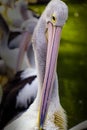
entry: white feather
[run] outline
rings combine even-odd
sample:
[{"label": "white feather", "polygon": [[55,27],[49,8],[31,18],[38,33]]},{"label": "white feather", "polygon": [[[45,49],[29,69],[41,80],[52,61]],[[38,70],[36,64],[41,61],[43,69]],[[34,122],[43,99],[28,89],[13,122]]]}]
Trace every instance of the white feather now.
[{"label": "white feather", "polygon": [[37,75],[37,73],[36,69],[29,68],[24,71],[23,72],[21,76],[21,80],[22,79],[28,78],[28,77]]},{"label": "white feather", "polygon": [[20,91],[17,97],[17,100],[16,107],[21,106],[19,107],[25,106],[27,109],[27,104],[28,106],[27,101],[30,102],[30,101],[32,97],[35,98],[37,93],[38,85],[38,80],[36,77],[35,79],[30,85],[27,83],[24,88]]}]

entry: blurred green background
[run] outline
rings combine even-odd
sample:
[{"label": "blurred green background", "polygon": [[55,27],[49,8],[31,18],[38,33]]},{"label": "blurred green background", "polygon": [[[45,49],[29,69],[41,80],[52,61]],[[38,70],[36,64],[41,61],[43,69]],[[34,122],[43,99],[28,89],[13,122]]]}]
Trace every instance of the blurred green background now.
[{"label": "blurred green background", "polygon": [[[68,5],[69,11],[69,16],[68,20],[63,29],[62,33],[62,37],[60,46],[58,62],[58,66],[57,71],[58,69],[59,86],[60,98],[62,106],[63,106],[67,113],[68,120],[68,124],[69,128],[70,128],[78,123],[82,121],[87,120],[87,2],[84,0],[65,0],[66,4]],[[40,5],[30,5],[29,7],[34,10],[40,14],[41,14],[46,5],[42,5],[38,4]]]}]

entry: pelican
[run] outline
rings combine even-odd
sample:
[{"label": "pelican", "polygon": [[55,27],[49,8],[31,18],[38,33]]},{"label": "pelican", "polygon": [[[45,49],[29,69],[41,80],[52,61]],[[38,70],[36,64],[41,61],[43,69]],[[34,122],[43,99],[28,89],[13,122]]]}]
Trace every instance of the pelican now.
[{"label": "pelican", "polygon": [[[20,70],[19,66],[17,70],[18,71],[16,75],[15,75],[13,79],[6,84],[3,88],[3,93],[1,102],[0,107],[0,129],[1,129],[11,120],[20,114],[20,112],[22,112],[26,110],[34,100],[37,94],[38,82],[36,70],[33,69],[28,67],[30,69],[22,70],[24,71],[19,71]],[[26,21],[25,24],[23,24],[22,28],[25,32],[25,30],[30,32],[32,35],[34,28],[35,24],[37,23],[36,19],[33,18],[33,22],[32,19]],[[9,45],[10,48],[13,49],[16,47],[14,46],[20,46],[19,40],[20,42],[20,38],[18,35],[18,39],[16,38],[17,41],[15,45],[15,40],[12,40],[10,44]],[[29,50],[30,52],[28,53],[32,56],[33,52],[32,51],[34,50],[31,50],[32,48],[30,44]],[[25,38],[24,40],[24,44],[26,42]],[[31,27],[30,24],[32,23],[33,23]],[[21,39],[22,37],[24,35],[21,35]],[[18,45],[16,45],[17,43],[18,41]],[[34,57],[33,55],[32,59]],[[31,52],[32,54],[30,54]],[[30,95],[29,93],[30,91]]]},{"label": "pelican", "polygon": [[[36,25],[37,25],[38,19],[37,19],[33,17],[33,18],[26,20],[23,22],[20,28],[20,30],[24,31],[28,31],[30,35],[31,38],[33,33],[33,32]],[[22,42],[19,42],[22,37],[22,34],[21,36],[17,35],[19,36],[15,38],[17,39],[15,43],[15,39],[12,39],[9,45],[9,47],[10,49],[19,48],[21,43]],[[15,31],[15,30],[14,29],[14,31]]]},{"label": "pelican", "polygon": [[[33,18],[27,20],[22,24],[21,29],[24,31],[28,31],[29,33],[30,39],[31,39],[35,26],[37,25],[38,19],[37,19],[33,17]],[[28,56],[28,60],[31,67],[34,68],[35,68],[35,63],[34,54],[32,46],[32,44],[30,41],[28,45],[25,46],[28,46],[28,50],[27,53],[24,54]],[[20,55],[21,47],[25,50],[26,51],[25,47],[24,46],[22,47],[22,44],[24,42],[19,42],[21,38],[22,40],[22,35],[21,35],[17,37],[16,38],[16,43],[14,38],[10,43],[9,46],[10,49],[14,49],[19,48],[19,53]],[[21,65],[23,61],[23,56],[21,60],[19,57],[20,57],[18,54],[18,61],[17,59],[18,63],[17,61],[17,67],[16,71],[18,71],[20,67],[20,65]]]},{"label": "pelican", "polygon": [[[19,71],[20,69],[18,65],[16,72],[17,71],[16,75],[14,77],[11,81],[7,81],[9,82],[3,87],[3,93],[1,102],[0,107],[0,129],[1,129],[11,120],[17,116],[22,112],[26,110],[34,100],[35,99],[37,94],[38,82],[37,75],[36,71],[34,67],[30,67],[30,69],[28,66],[28,69],[24,69],[23,71]],[[29,31],[32,35],[34,28],[36,22],[38,22],[34,18],[32,22],[32,19],[25,21],[25,23],[22,27],[24,31],[28,31],[29,28]],[[20,46],[20,43],[17,41],[20,41],[20,37],[18,36],[19,39],[16,38],[17,42],[15,43],[15,39],[14,41],[13,39],[9,45],[10,48],[12,49],[16,48]],[[28,59],[31,63],[30,58],[33,61],[34,61],[35,60],[31,58],[34,58],[33,53],[32,47],[31,44],[28,51],[29,51],[28,55],[29,53],[29,59]],[[22,42],[26,42],[25,38]],[[32,23],[33,21],[33,23],[31,27],[30,24]],[[32,66],[33,65],[36,64],[33,62]],[[17,44],[18,42],[18,45],[15,45]],[[29,93],[30,91],[30,95]],[[21,37],[22,39],[22,36]]]},{"label": "pelican", "polygon": [[[20,11],[20,12],[24,19],[34,17],[39,18],[39,15],[29,8],[28,6],[28,1],[24,0],[20,0],[16,2],[15,5]],[[29,9],[28,11],[28,7]],[[26,12],[23,12],[24,11]]]},{"label": "pelican", "polygon": [[[13,79],[6,84],[3,88],[3,93],[1,102],[0,107],[0,129],[1,129],[11,120],[17,116],[22,112],[26,110],[34,100],[35,99],[37,94],[38,82],[36,70],[35,70],[31,68],[26,69],[22,71],[19,71],[20,67],[18,70],[17,68],[17,72]],[[27,42],[24,38],[24,43]],[[32,54],[30,55],[32,56],[33,53],[31,49]],[[29,47],[30,49],[32,48],[30,47]],[[30,95],[29,93],[30,91]]]},{"label": "pelican", "polygon": [[11,26],[18,28],[20,27],[23,22],[29,19],[34,18],[38,19],[37,16],[37,14],[35,12],[28,9],[28,2],[23,0],[21,0],[16,2],[15,3],[15,7],[13,9],[9,9],[8,12],[8,16],[11,22]]},{"label": "pelican", "polygon": [[[5,21],[2,17],[1,15],[0,17],[0,21],[1,27],[0,25],[1,31],[0,50],[0,55],[1,57],[4,61],[7,67],[10,68],[11,72],[13,72],[13,73],[17,71],[26,69],[27,68],[31,67],[30,63],[27,57],[27,55],[24,55],[23,61],[21,67],[19,66],[17,69],[16,65],[17,67],[17,61],[18,57],[19,49],[20,44],[25,34],[25,32],[27,33],[28,31],[28,37],[29,37],[28,39],[30,40],[32,36],[33,31],[37,23],[37,20],[34,18],[31,19],[24,22],[20,30],[17,31],[13,31],[13,32],[9,30],[9,28]],[[33,55],[33,51],[32,49],[32,53]],[[13,35],[17,34],[16,35],[16,36]],[[29,55],[31,55],[30,52]],[[28,40],[27,41],[28,43]],[[12,76],[12,73],[11,74]]]},{"label": "pelican", "polygon": [[[7,83],[3,88],[3,93],[1,102],[0,107],[0,129],[1,129],[11,120],[17,116],[22,112],[26,110],[29,107],[36,97],[37,94],[38,84],[37,74],[35,68],[30,68],[22,71],[18,71],[12,80]],[[32,53],[32,50],[31,51]]]},{"label": "pelican", "polygon": [[[3,34],[2,36],[3,36],[1,40],[0,47],[0,55],[1,57],[4,61],[7,67],[8,68],[9,68],[11,72],[11,77],[13,73],[14,74],[16,70],[16,63],[17,65],[16,61],[17,63],[17,58],[19,50],[18,49],[14,49],[14,50],[9,49],[8,45],[9,31],[10,30],[6,30],[8,32],[5,33],[3,32],[4,30],[1,30]],[[29,66],[29,64],[26,55],[24,58],[24,61],[21,68],[20,69],[20,70],[26,68],[30,67]]]},{"label": "pelican", "polygon": [[27,109],[29,108],[29,107],[33,102],[36,97],[37,93],[38,85],[37,73],[32,69],[26,69],[25,71],[17,72],[17,73],[12,80],[7,83],[3,88],[2,96],[0,106],[0,130],[4,128],[7,124],[8,123],[12,120],[19,116],[21,114]]},{"label": "pelican", "polygon": [[[56,72],[57,55],[59,46],[60,39],[60,35],[62,28],[66,21],[68,16],[68,11],[67,7],[65,3],[59,0],[52,0],[48,5],[40,18],[38,23],[34,31],[33,37],[32,38],[32,42],[34,51],[36,67],[37,67],[37,72],[38,82],[39,84],[38,89],[37,96],[35,100],[31,105],[27,111],[25,112],[18,118],[9,124],[3,129],[6,130],[32,130],[36,129],[57,130],[55,129],[59,130],[60,129],[65,130],[67,129],[67,125],[66,116],[65,112],[60,103],[58,91],[58,82]],[[47,32],[47,36],[46,34]],[[44,96],[45,94],[45,98]]]}]

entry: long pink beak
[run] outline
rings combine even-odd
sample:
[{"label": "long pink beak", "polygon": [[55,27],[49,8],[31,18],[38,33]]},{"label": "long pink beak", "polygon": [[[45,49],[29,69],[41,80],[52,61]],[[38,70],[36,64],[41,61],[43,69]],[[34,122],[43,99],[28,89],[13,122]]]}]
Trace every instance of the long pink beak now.
[{"label": "long pink beak", "polygon": [[54,78],[56,71],[56,65],[58,53],[60,40],[61,30],[62,30],[61,27],[59,27],[53,26],[49,21],[48,26],[48,42],[47,53],[46,64],[45,75],[43,84],[42,93],[41,102],[40,111],[39,124],[39,128],[40,130],[44,128],[43,127],[47,113],[50,102],[50,99],[52,94],[53,86]]}]

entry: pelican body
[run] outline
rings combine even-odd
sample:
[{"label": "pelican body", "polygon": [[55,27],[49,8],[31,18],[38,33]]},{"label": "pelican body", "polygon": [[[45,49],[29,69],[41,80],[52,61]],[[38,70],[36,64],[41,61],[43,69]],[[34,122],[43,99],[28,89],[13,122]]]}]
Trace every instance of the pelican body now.
[{"label": "pelican body", "polygon": [[[33,69],[31,67],[29,68],[29,66],[21,69],[25,69],[24,70],[20,72],[19,70],[20,70],[21,67],[16,68],[17,70],[16,71],[18,71],[17,74],[14,76],[14,78],[11,79],[11,81],[8,81],[8,83],[3,87],[3,95],[2,96],[1,104],[0,104],[0,129],[1,129],[6,126],[5,126],[10,120],[12,120],[15,116],[18,116],[20,114],[20,112],[22,112],[25,111],[30,105],[33,102],[36,96],[37,93],[37,88],[38,88],[37,74],[35,69]],[[29,41],[28,40],[30,39],[28,38],[28,40],[26,40],[26,36],[24,35],[25,36],[24,39],[22,38],[24,36],[21,34],[21,32],[19,33],[19,35],[16,36],[16,39],[14,39],[14,37],[12,36],[13,39],[11,39],[11,36],[10,39],[7,39],[7,41],[6,44],[3,43],[3,44],[1,43],[1,48],[0,48],[1,50],[7,51],[5,52],[5,55],[3,51],[1,51],[1,55],[2,57],[5,60],[6,63],[9,63],[9,64],[5,64],[9,66],[11,59],[10,59],[10,61],[8,60],[8,58],[11,58],[11,56],[12,56],[12,59],[15,60],[13,59],[15,55],[12,55],[15,52],[14,50],[18,50],[19,51],[19,46],[20,46],[21,39],[23,39],[22,43],[24,41],[28,43]],[[37,20],[33,18],[33,19],[28,20],[23,24],[22,29],[23,31],[28,31],[31,34],[32,34],[36,23],[37,23]],[[3,18],[1,17],[1,24],[2,24],[2,28],[5,28],[3,29],[5,33],[9,32],[9,29]],[[29,56],[32,56],[33,54],[32,46],[30,44],[29,51],[31,51],[29,52],[30,55]],[[16,61],[14,61],[15,62],[14,67],[15,69]],[[34,57],[30,57],[32,59],[32,61],[34,60],[32,58],[34,58]],[[8,43],[10,42],[9,47],[8,47]],[[22,56],[22,59],[24,63],[25,63]],[[28,37],[29,37],[29,34],[26,32],[26,34],[28,34]],[[31,27],[30,24],[33,23]],[[17,55],[19,54],[16,51]],[[17,60],[17,57],[16,57],[16,60]],[[6,59],[8,62],[6,62]],[[10,65],[11,67],[10,68],[13,67]],[[30,94],[28,92],[30,91]],[[5,25],[3,26],[3,24]],[[12,35],[12,33],[10,35]],[[31,55],[30,53],[32,53]],[[11,54],[11,56],[9,54]],[[27,68],[29,68],[28,70]],[[7,57],[7,59],[6,58]],[[11,74],[12,75],[12,73]]]},{"label": "pelican body", "polygon": [[[50,1],[45,10],[40,18],[36,27],[33,34],[32,41],[34,52],[36,68],[37,68],[38,85],[38,90],[37,95],[34,101],[31,105],[28,110],[27,110],[18,118],[9,124],[3,129],[5,130],[44,130],[42,129],[49,130],[67,130],[67,121],[65,112],[60,103],[58,88],[58,81],[56,73],[56,66],[58,53],[59,47],[60,39],[62,28],[66,21],[68,16],[68,9],[65,3],[59,0],[53,0],[51,1]],[[47,36],[46,34],[47,32]]]},{"label": "pelican body", "polygon": [[8,123],[16,117],[18,116],[26,110],[28,109],[28,108],[33,102],[36,97],[37,93],[38,85],[37,72],[36,74],[35,70],[33,74],[33,69],[26,69],[25,71],[17,72],[17,73],[12,80],[7,83],[3,88],[3,93],[0,105],[0,130],[4,128],[7,124]]}]

